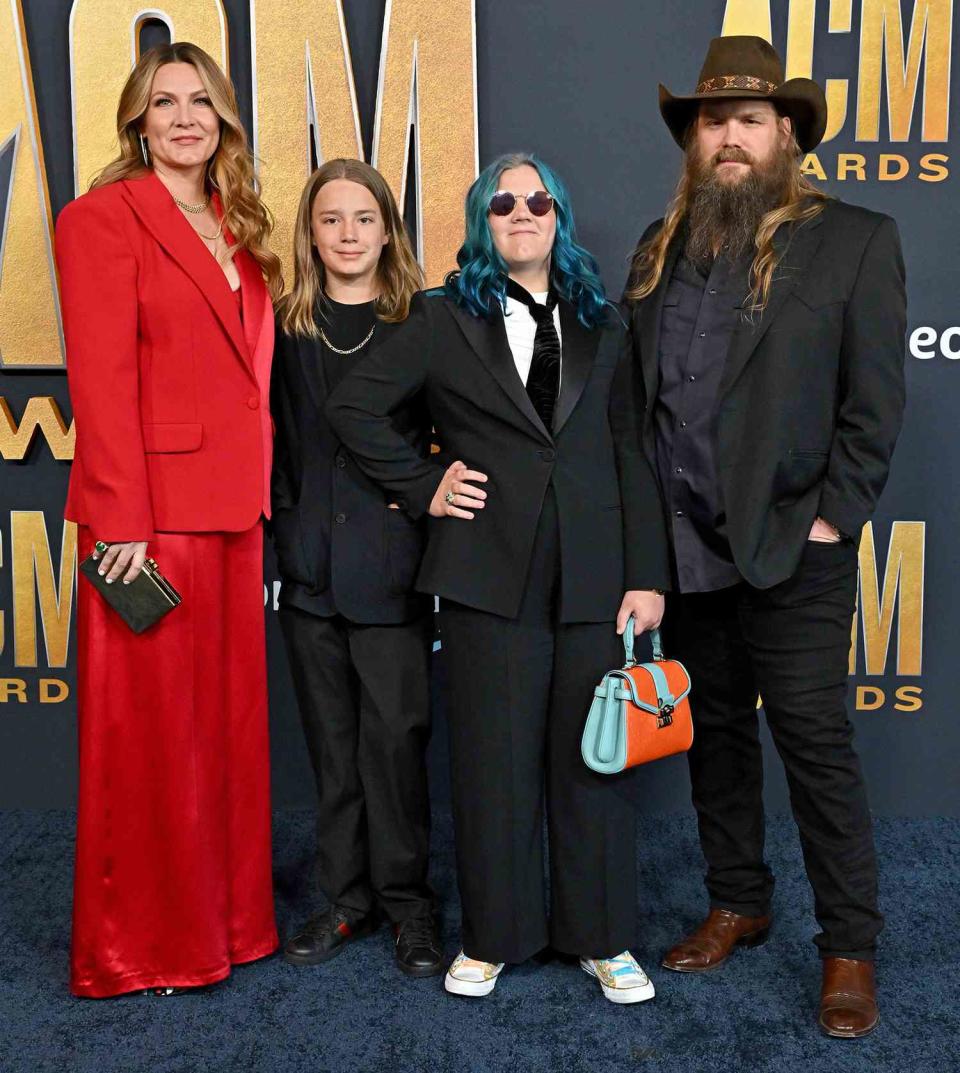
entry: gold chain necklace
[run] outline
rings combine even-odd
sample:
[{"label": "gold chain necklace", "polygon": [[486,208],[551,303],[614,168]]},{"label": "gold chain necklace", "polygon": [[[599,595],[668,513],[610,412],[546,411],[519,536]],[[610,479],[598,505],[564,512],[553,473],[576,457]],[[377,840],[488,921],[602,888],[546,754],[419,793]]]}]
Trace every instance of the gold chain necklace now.
[{"label": "gold chain necklace", "polygon": [[205,234],[197,229],[197,233],[202,238],[208,241],[217,242],[221,236],[223,231],[223,220],[221,216],[218,228],[214,235],[210,236]]},{"label": "gold chain necklace", "polygon": [[324,343],[330,350],[339,355],[350,355],[360,350],[369,342],[373,335],[376,327],[376,321],[363,340],[355,346],[349,349],[339,349],[331,343],[322,328],[318,329],[321,338]]},{"label": "gold chain necklace", "polygon": [[209,195],[201,204],[190,204],[185,202],[173,195],[174,202],[185,212],[196,215],[202,214],[208,208],[210,201]]}]

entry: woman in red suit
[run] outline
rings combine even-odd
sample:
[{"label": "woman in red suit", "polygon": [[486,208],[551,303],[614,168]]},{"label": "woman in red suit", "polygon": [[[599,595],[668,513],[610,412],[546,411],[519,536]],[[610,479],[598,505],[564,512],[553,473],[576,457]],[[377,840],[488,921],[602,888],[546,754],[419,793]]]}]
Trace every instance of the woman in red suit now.
[{"label": "woman in red suit", "polygon": [[71,980],[73,994],[95,998],[138,990],[164,995],[222,980],[238,964],[270,954],[277,946],[272,896],[261,517],[268,515],[271,436],[268,393],[273,342],[272,297],[282,290],[279,260],[266,248],[270,219],[256,192],[252,161],[231,85],[208,54],[190,44],[177,43],[145,52],[127,81],[118,108],[120,155],[58,219],[57,242],[70,390],[78,436],[65,516],[77,523],[81,558],[103,542],[99,571],[117,586],[133,580],[148,553],[182,596],[182,604],[142,635],[133,634],[90,584],[81,580],[78,596],[78,688],[80,771]]}]

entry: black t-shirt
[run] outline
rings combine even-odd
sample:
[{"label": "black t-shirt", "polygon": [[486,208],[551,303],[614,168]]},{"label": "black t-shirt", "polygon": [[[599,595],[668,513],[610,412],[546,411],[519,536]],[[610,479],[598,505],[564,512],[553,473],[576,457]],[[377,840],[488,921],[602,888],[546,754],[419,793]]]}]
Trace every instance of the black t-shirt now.
[{"label": "black t-shirt", "polygon": [[[357,304],[345,304],[328,299],[317,306],[316,322],[330,343],[340,350],[351,350],[363,341],[377,320],[373,301]],[[373,337],[360,349],[350,354],[338,354],[320,340],[328,389],[331,394],[354,361],[368,353],[374,342],[377,332],[375,327]]]}]

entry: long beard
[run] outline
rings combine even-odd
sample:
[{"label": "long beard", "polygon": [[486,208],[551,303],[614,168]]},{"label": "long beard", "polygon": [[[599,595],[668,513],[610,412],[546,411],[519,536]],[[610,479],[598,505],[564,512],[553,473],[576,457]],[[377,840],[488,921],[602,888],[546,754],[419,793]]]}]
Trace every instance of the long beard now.
[{"label": "long beard", "polygon": [[[790,153],[778,151],[767,161],[759,163],[739,148],[722,149],[706,162],[690,156],[687,164],[691,191],[687,215],[688,231],[686,246],[687,257],[702,269],[709,269],[718,251],[723,248],[730,259],[737,259],[754,247],[760,223],[766,214],[785,203],[789,195],[790,183],[797,166]],[[730,160],[752,164],[750,171],[736,183],[719,178],[717,164]]]}]

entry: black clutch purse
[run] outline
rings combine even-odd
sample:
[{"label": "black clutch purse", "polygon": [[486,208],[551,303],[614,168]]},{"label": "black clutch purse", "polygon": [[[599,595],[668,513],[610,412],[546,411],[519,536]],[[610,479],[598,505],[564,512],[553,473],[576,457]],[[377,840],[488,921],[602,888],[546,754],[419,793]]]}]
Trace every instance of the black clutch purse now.
[{"label": "black clutch purse", "polygon": [[119,580],[110,584],[98,572],[100,562],[91,555],[80,564],[79,569],[95,587],[109,604],[135,633],[141,634],[181,603],[181,596],[164,577],[153,559],[146,559],[137,577],[126,586]]}]

